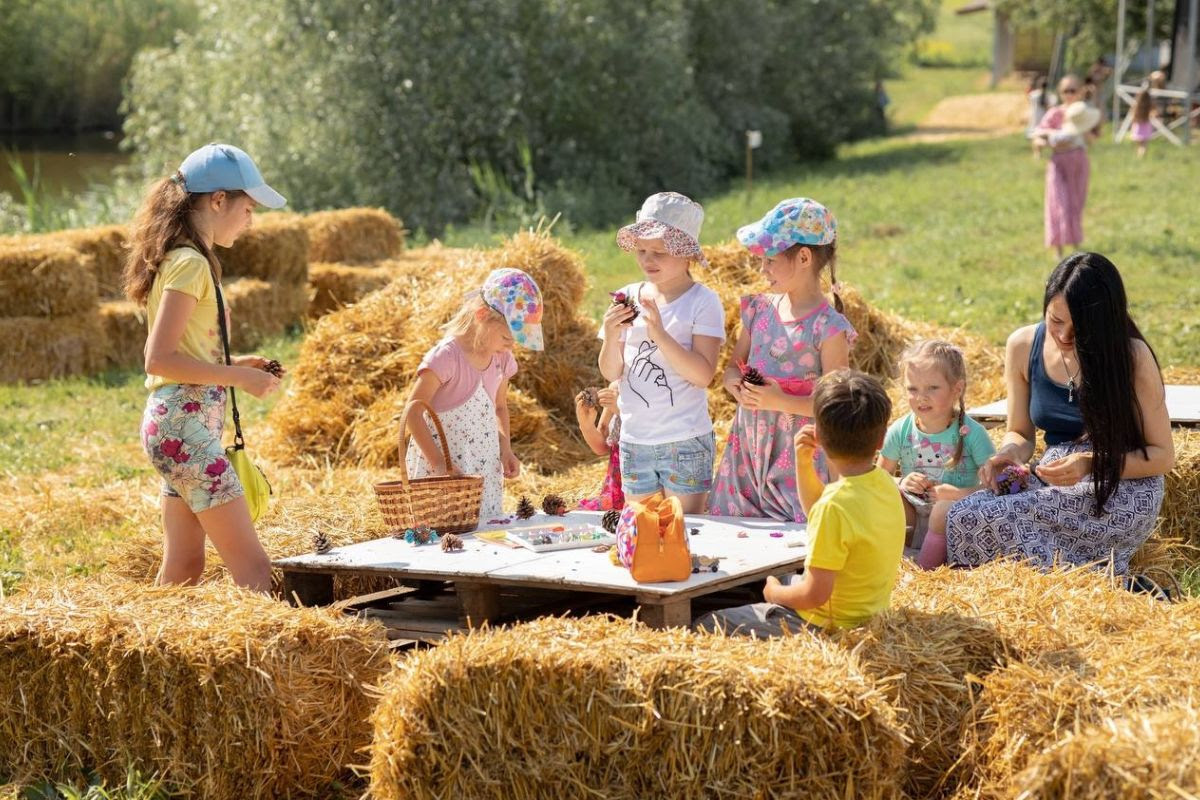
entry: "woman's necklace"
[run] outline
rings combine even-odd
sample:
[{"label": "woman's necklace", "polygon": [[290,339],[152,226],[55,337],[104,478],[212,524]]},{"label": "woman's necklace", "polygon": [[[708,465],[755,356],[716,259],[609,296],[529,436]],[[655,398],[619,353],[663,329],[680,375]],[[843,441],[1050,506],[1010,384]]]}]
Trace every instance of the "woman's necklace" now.
[{"label": "woman's necklace", "polygon": [[1059,348],[1060,356],[1064,369],[1068,376],[1068,382],[1067,386],[1068,390],[1068,403],[1074,403],[1074,394],[1077,386],[1075,378],[1079,375],[1078,369],[1073,375],[1067,365],[1064,352]]}]

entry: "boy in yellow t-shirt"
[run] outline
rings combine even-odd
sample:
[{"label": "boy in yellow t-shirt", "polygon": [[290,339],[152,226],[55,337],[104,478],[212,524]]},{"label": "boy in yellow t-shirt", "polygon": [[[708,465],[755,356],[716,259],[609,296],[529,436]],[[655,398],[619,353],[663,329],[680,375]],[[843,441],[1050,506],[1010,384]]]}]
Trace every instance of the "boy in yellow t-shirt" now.
[{"label": "boy in yellow t-shirt", "polygon": [[[778,636],[804,628],[855,627],[888,606],[902,556],[905,531],[905,515],[901,497],[892,478],[875,464],[876,453],[882,443],[891,412],[891,401],[877,380],[861,372],[843,369],[823,375],[813,395],[815,425],[805,426],[795,438],[797,484],[802,505],[808,517],[809,551],[803,578],[786,586],[773,576],[767,578],[763,603],[712,612],[697,622],[696,627],[757,636]],[[813,467],[813,455],[818,444],[841,478],[825,487]]]}]

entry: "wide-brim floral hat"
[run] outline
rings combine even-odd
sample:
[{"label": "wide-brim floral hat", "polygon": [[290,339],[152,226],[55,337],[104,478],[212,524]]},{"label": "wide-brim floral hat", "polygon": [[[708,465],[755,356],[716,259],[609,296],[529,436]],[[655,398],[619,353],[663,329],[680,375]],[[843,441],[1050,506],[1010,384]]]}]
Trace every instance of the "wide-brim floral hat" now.
[{"label": "wide-brim floral hat", "polygon": [[694,259],[704,266],[709,265],[698,241],[704,213],[701,205],[681,194],[674,192],[662,192],[648,197],[639,211],[635,223],[623,227],[617,232],[616,241],[621,250],[635,251],[638,240],[659,239],[663,241],[668,253],[673,256]]},{"label": "wide-brim floral hat", "polygon": [[737,232],[738,241],[756,256],[771,258],[795,245],[825,245],[836,241],[836,221],[830,211],[819,203],[809,198],[791,198],[780,202],[758,222],[741,227]]},{"label": "wide-brim floral hat", "polygon": [[517,344],[531,350],[540,351],[544,349],[543,334],[541,322],[544,307],[540,290],[533,278],[523,271],[511,268],[500,268],[489,273],[480,291],[484,303],[504,317]]}]

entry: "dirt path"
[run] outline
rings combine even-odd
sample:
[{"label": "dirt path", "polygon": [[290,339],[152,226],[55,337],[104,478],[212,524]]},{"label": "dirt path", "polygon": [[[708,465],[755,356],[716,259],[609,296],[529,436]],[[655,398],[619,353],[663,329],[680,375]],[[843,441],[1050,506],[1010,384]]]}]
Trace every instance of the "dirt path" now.
[{"label": "dirt path", "polygon": [[994,92],[990,93],[953,96],[941,100],[918,125],[916,130],[902,138],[913,141],[930,142],[974,138],[992,138],[1022,132],[1025,127],[1028,111],[1026,96],[1019,92]]}]

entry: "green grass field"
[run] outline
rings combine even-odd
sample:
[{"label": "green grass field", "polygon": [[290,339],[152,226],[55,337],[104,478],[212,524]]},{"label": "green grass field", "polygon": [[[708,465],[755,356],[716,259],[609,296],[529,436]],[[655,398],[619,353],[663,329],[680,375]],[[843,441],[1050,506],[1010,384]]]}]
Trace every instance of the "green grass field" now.
[{"label": "green grass field", "polygon": [[[858,286],[871,304],[916,319],[967,328],[1000,345],[1011,330],[1038,317],[1043,284],[1057,258],[1042,246],[1042,203],[1044,163],[1033,161],[1023,137],[922,144],[897,137],[845,146],[836,160],[804,166],[757,182],[749,195],[739,189],[704,201],[706,216],[702,238],[705,244],[729,240],[739,226],[758,218],[785,196],[811,195],[830,207],[840,221],[839,278]],[[1092,184],[1085,219],[1085,247],[1109,256],[1125,276],[1133,314],[1166,364],[1200,364],[1200,320],[1192,311],[1200,301],[1200,287],[1194,279],[1194,266],[1200,258],[1200,228],[1192,222],[1190,187],[1200,180],[1199,154],[1158,143],[1144,161],[1135,161],[1131,145],[1097,142],[1092,152]],[[563,239],[583,254],[590,273],[589,310],[597,315],[608,300],[606,292],[639,275],[634,258],[614,246],[614,230],[572,232]],[[447,243],[480,243],[479,231],[467,231]]]}]

